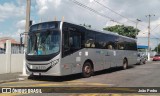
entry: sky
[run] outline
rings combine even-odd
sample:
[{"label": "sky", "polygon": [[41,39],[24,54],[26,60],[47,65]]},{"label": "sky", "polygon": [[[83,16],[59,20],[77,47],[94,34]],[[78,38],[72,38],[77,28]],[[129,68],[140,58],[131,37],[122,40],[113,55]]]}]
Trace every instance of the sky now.
[{"label": "sky", "polygon": [[[160,39],[156,39],[160,37],[160,12],[159,8],[160,2],[159,0],[75,0],[77,1],[95,10],[99,13],[106,16],[108,18],[105,18],[88,10],[87,9],[77,5],[73,2],[74,0],[31,0],[31,19],[34,25],[35,24],[41,22],[50,21],[55,19],[56,16],[57,20],[62,20],[62,17],[64,17],[64,21],[73,22],[71,23],[80,24],[87,24],[91,25],[93,29],[95,29],[102,30],[104,27],[111,26],[119,24],[123,24],[127,26],[131,26],[135,27],[136,25],[136,19],[140,19],[142,21],[138,23],[138,29],[142,30],[138,33],[138,39],[137,41],[139,45],[147,45],[148,40],[147,35],[148,37],[148,19],[147,15],[151,14],[151,41],[150,45],[153,49],[160,41]],[[19,40],[19,35],[24,32],[25,24],[25,22],[26,0],[0,0],[0,37],[10,37],[15,38],[18,42]],[[103,4],[105,6],[103,6],[99,4]],[[112,10],[110,10],[106,8],[110,8]]]}]

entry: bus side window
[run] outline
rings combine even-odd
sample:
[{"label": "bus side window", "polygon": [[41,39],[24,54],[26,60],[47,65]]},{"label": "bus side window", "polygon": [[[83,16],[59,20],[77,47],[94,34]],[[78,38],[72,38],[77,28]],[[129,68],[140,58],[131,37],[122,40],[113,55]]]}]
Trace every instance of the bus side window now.
[{"label": "bus side window", "polygon": [[94,48],[95,46],[93,39],[90,39],[85,42],[85,47],[88,48]]},{"label": "bus side window", "polygon": [[79,32],[75,30],[76,31],[70,31],[70,35],[69,40],[70,40],[69,43],[70,41],[70,46],[73,51],[75,51],[81,48],[81,36],[80,32]]},{"label": "bus side window", "polygon": [[88,48],[95,48],[96,47],[95,44],[95,33],[93,32],[86,32],[85,35],[86,35],[85,38],[85,47]]},{"label": "bus side window", "polygon": [[63,52],[62,57],[66,56],[66,55],[70,54],[70,50],[69,37],[69,32],[66,27],[65,29],[64,27],[63,32],[63,40],[62,44],[63,42],[62,46]]},{"label": "bus side window", "polygon": [[118,40],[117,45],[117,49],[120,50],[124,50],[124,41],[122,37],[118,37],[117,42]]},{"label": "bus side window", "polygon": [[66,28],[65,30],[64,28],[63,35],[63,57],[73,53],[78,50],[81,49],[81,33],[77,30],[74,28]]}]

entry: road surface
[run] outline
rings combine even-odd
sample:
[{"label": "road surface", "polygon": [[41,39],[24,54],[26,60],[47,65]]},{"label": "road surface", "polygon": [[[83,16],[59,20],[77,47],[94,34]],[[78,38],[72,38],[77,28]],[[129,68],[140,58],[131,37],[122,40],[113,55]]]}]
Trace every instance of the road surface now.
[{"label": "road surface", "polygon": [[[147,64],[141,65],[134,65],[129,67],[129,69],[125,70],[120,69],[122,68],[114,68],[101,71],[95,73],[95,75],[89,78],[82,78],[80,74],[73,75],[60,77],[49,77],[49,76],[30,78],[26,80],[17,82],[12,82],[4,83],[0,84],[0,87],[37,87],[41,88],[42,87],[90,87],[88,88],[95,87],[160,87],[160,62],[158,61],[154,62],[148,62]],[[66,94],[60,93],[56,93],[53,95],[58,96],[66,96]],[[30,94],[24,94],[26,93],[20,95],[28,96],[32,95]],[[32,94],[34,96],[42,96],[39,94]],[[79,96],[76,94],[72,95],[69,96],[75,96],[73,95]],[[103,95],[106,96],[108,96],[108,94]],[[50,96],[51,94],[45,95]],[[15,94],[19,96],[20,94]],[[83,96],[83,94],[79,95],[82,96]],[[96,96],[95,94],[92,95]],[[13,93],[12,95],[14,95]]]}]

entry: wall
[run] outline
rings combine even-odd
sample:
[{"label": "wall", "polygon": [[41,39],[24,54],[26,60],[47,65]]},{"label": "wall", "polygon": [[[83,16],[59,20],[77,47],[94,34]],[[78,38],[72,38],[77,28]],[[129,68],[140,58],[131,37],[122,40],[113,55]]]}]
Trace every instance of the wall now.
[{"label": "wall", "polygon": [[22,54],[12,54],[11,57],[11,73],[16,72],[22,72],[23,67],[23,63],[24,55]]},{"label": "wall", "polygon": [[6,55],[4,54],[0,54],[0,74],[5,73],[6,73],[6,67],[7,69],[6,62]]},{"label": "wall", "polygon": [[22,72],[23,66],[24,54],[11,54],[11,41],[7,40],[6,43],[6,50],[5,54],[0,54],[0,74],[7,73]]}]

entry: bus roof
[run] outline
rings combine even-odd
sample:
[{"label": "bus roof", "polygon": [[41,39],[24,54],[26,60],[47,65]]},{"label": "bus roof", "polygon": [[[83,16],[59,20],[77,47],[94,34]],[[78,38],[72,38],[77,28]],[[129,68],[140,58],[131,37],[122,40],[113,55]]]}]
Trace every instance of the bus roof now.
[{"label": "bus roof", "polygon": [[[133,40],[137,40],[136,39],[125,36],[117,34],[119,33],[107,31],[103,30],[99,30],[85,27],[81,25],[76,24],[64,21],[66,22],[63,23],[72,24],[78,26],[79,26],[86,29],[86,30],[95,31],[102,33],[109,34],[122,37],[125,38]],[[63,22],[61,21],[46,21],[48,22],[43,22],[32,25],[31,27],[35,25],[37,25],[45,23],[57,22],[58,23]]]},{"label": "bus roof", "polygon": [[75,25],[80,26],[86,29],[86,30],[95,31],[102,33],[109,34],[122,37],[127,39],[136,40],[136,39],[129,37],[121,35],[117,34],[119,33],[109,31],[101,30],[94,29],[85,27],[81,25],[78,25],[73,23],[67,22],[63,22],[66,23]]},{"label": "bus roof", "polygon": [[85,27],[87,30],[96,31],[102,33],[109,34],[122,37],[125,38],[133,40],[137,40],[136,39],[125,36],[117,34],[119,33],[109,31],[101,30],[103,31],[100,30],[87,28]]}]

